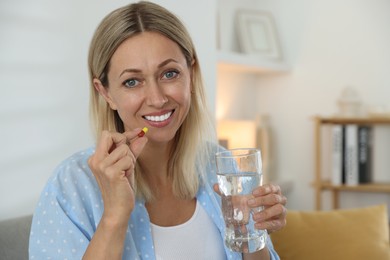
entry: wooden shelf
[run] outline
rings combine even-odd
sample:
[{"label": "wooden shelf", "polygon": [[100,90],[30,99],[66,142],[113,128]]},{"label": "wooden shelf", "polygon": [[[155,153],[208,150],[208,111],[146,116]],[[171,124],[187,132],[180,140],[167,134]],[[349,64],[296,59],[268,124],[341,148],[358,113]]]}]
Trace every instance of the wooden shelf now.
[{"label": "wooden shelf", "polygon": [[390,124],[390,117],[370,117],[352,118],[332,117],[315,117],[315,121],[316,119],[321,124],[356,124],[360,125],[371,124]]},{"label": "wooden shelf", "polygon": [[342,191],[363,192],[386,193],[390,193],[390,183],[372,183],[362,184],[354,186],[340,185],[333,185],[330,181],[326,181],[318,184],[314,184],[314,185],[323,190],[331,190]]},{"label": "wooden shelf", "polygon": [[219,70],[228,71],[242,72],[249,73],[258,73],[263,74],[286,72],[290,70],[289,66],[285,62],[277,60],[269,60],[253,55],[238,53],[222,51],[217,51],[218,68]]},{"label": "wooden shelf", "polygon": [[378,116],[368,117],[344,118],[340,117],[326,117],[314,116],[315,125],[314,128],[315,168],[315,179],[313,186],[315,190],[316,200],[316,210],[322,210],[322,200],[321,196],[322,192],[326,190],[331,192],[332,196],[332,205],[333,209],[339,208],[339,192],[361,192],[384,193],[390,193],[390,183],[374,183],[360,184],[355,186],[341,185],[333,185],[329,180],[325,180],[322,178],[321,167],[322,162],[321,135],[321,126],[335,124],[344,125],[348,124],[365,125],[385,125],[390,126],[390,117],[385,116],[381,117]]}]

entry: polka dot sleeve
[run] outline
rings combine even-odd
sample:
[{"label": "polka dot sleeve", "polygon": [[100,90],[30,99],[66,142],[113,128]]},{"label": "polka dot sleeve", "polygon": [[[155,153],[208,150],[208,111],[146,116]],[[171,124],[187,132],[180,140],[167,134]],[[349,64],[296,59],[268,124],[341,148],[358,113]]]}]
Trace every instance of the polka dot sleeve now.
[{"label": "polka dot sleeve", "polygon": [[[100,219],[102,206],[97,189],[97,185],[94,181],[93,177],[86,166],[82,158],[71,157],[60,165],[55,171],[42,192],[34,214],[33,219],[30,236],[29,249],[29,259],[81,259],[92,237],[97,225],[96,219]],[[79,157],[85,155],[83,152],[75,157]]]}]

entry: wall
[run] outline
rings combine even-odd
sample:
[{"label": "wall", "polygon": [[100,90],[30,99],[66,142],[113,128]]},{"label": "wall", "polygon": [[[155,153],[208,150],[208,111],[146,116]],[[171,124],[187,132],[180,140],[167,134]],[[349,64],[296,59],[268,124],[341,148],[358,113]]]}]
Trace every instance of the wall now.
[{"label": "wall", "polygon": [[[0,4],[0,80],[1,84],[0,107],[0,134],[2,141],[0,152],[0,219],[32,213],[41,190],[55,167],[61,161],[78,150],[83,149],[93,144],[88,117],[88,82],[86,61],[89,43],[93,32],[100,20],[109,12],[115,8],[133,1],[66,1],[56,2],[45,0],[30,1],[22,0],[2,0]],[[174,12],[184,21],[193,37],[203,70],[210,104],[213,111],[215,95],[215,22],[216,2],[204,0],[194,2],[190,1],[159,0],[156,1]],[[202,8],[207,4],[207,9]]]},{"label": "wall", "polygon": [[[218,98],[222,92],[231,100],[232,109],[226,117],[239,118],[252,118],[258,113],[266,113],[270,115],[273,132],[273,155],[276,160],[275,173],[280,179],[294,181],[293,191],[288,194],[288,207],[296,209],[314,209],[314,190],[310,185],[314,177],[313,121],[310,119],[315,115],[331,115],[337,112],[337,100],[343,88],[350,85],[357,89],[364,103],[368,106],[379,106],[386,105],[390,110],[390,31],[387,27],[390,23],[390,2],[383,0],[366,1],[347,0],[343,1],[299,0],[293,1],[278,0],[274,1],[257,1],[257,8],[272,11],[276,18],[285,58],[292,66],[291,71],[284,74],[264,76],[228,75],[218,81]],[[377,127],[376,132],[376,143],[375,180],[390,180],[389,174],[390,164],[388,158],[390,143],[390,127]],[[390,207],[390,199],[388,194],[367,194],[343,193],[341,197],[341,207],[361,206],[376,203],[387,203]],[[217,108],[221,100],[217,98]],[[324,200],[329,202],[325,193]]]}]

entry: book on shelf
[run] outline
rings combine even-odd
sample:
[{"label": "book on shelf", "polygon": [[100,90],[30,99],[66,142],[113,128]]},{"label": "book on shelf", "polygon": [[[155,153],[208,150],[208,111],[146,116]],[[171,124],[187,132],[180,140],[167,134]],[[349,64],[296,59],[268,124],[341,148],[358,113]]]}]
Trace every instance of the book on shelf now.
[{"label": "book on shelf", "polygon": [[345,131],[345,155],[344,153],[345,161],[345,185],[359,185],[358,160],[358,126],[354,124],[347,124]]},{"label": "book on shelf", "polygon": [[332,171],[331,180],[333,185],[343,185],[343,184],[352,186],[355,185],[372,182],[372,173],[371,169],[372,165],[372,131],[370,126],[362,126],[355,124],[349,124],[345,125],[339,124],[334,124],[332,128],[331,136],[332,140]]},{"label": "book on shelf", "polygon": [[345,127],[342,125],[334,125],[332,128],[331,139],[332,137],[332,173],[331,178],[332,184],[336,185],[340,185],[344,183],[343,179],[344,173],[344,155],[343,157],[344,151],[344,135]]},{"label": "book on shelf", "polygon": [[368,183],[372,182],[372,169],[371,171],[372,163],[372,128],[369,126],[359,126],[358,131],[358,165],[359,179],[359,183]]}]

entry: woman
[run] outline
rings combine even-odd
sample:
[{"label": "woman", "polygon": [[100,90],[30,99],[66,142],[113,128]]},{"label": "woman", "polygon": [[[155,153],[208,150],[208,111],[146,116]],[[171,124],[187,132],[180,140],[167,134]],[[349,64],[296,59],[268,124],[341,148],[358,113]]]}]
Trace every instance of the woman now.
[{"label": "woman", "polygon": [[[212,127],[207,113],[199,63],[191,38],[182,23],[172,13],[157,5],[146,1],[122,7],[109,14],[98,27],[92,40],[89,55],[89,65],[91,85],[91,110],[97,137],[97,147],[77,153],[60,164],[44,190],[34,216],[30,241],[30,258],[105,259],[242,259],[279,259],[269,238],[266,248],[253,254],[239,254],[224,248],[222,235],[224,228],[221,212],[213,157],[218,148],[211,141]],[[265,206],[266,210],[254,216],[256,227],[274,232],[285,225],[285,199],[278,186],[268,185],[256,188],[255,203],[250,207]],[[146,136],[141,130],[144,126],[148,129]]]}]

